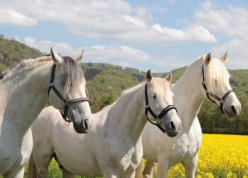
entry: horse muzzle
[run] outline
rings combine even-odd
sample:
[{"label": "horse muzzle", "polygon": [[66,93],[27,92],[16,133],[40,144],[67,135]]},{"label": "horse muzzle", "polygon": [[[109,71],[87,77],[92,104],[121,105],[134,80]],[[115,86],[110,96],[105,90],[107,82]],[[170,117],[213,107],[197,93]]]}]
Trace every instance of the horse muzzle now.
[{"label": "horse muzzle", "polygon": [[166,119],[166,120],[163,125],[164,125],[166,132],[166,133],[169,137],[173,137],[177,136],[180,130],[181,126],[181,121],[179,117],[178,116],[174,116],[174,117],[169,118],[171,119]]},{"label": "horse muzzle", "polygon": [[239,115],[241,111],[241,105],[240,104],[238,105],[232,104],[232,105],[228,107],[224,107],[225,112],[229,118],[232,118]]},{"label": "horse muzzle", "polygon": [[72,111],[73,115],[72,118],[73,126],[76,132],[79,133],[88,133],[92,125],[93,119],[92,121],[91,115],[81,114],[80,113],[76,111]]}]

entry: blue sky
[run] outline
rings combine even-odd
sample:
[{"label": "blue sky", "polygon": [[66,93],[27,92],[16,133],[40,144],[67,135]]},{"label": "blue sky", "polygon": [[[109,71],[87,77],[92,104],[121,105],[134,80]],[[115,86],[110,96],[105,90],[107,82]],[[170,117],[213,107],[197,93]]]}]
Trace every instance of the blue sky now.
[{"label": "blue sky", "polygon": [[86,51],[82,62],[101,62],[136,68],[143,71],[150,69],[155,72],[167,72],[176,68],[188,65],[195,59],[200,56],[209,52],[215,57],[220,57],[227,51],[230,53],[226,62],[228,68],[233,69],[248,69],[248,1],[242,0],[230,0],[208,1],[200,0],[196,1],[190,0],[185,1],[181,0],[135,0],[131,1],[117,0],[72,0],[68,1],[64,0],[9,0],[7,1],[0,1],[0,33],[6,37],[15,39],[39,50],[48,53],[51,46],[62,55],[77,56],[83,48]]}]

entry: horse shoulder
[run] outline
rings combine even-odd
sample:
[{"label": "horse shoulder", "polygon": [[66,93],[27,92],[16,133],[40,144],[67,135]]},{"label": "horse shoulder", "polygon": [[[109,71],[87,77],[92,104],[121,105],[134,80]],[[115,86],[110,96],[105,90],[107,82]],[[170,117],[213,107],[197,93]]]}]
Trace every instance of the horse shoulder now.
[{"label": "horse shoulder", "polygon": [[39,144],[43,144],[44,139],[45,140],[47,144],[52,142],[52,132],[56,124],[60,118],[61,116],[58,110],[54,108],[51,106],[50,106],[43,109],[34,122],[31,126],[32,131],[33,135],[34,143],[35,146],[39,147]]}]

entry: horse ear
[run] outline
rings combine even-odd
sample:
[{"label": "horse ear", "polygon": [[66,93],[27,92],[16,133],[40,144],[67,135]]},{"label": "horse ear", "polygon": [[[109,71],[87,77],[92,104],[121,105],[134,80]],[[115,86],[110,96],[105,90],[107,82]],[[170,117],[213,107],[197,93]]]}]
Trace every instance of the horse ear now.
[{"label": "horse ear", "polygon": [[80,54],[77,56],[75,60],[76,60],[76,62],[80,63],[82,58],[83,58],[84,52],[84,50],[82,50]]},{"label": "horse ear", "polygon": [[222,61],[224,62],[226,59],[228,55],[228,51],[226,51],[224,55],[224,56],[221,57]]},{"label": "horse ear", "polygon": [[152,79],[152,73],[150,69],[149,69],[146,74],[146,79],[148,83],[150,83]]},{"label": "horse ear", "polygon": [[205,63],[207,66],[210,62],[212,58],[211,55],[211,53],[208,53],[205,59]]},{"label": "horse ear", "polygon": [[51,48],[50,52],[51,50],[51,55],[54,62],[56,64],[62,63],[64,60],[63,58],[54,51],[53,50],[52,46]]},{"label": "horse ear", "polygon": [[169,73],[165,76],[165,78],[166,80],[171,83],[172,79],[172,72],[171,72]]}]

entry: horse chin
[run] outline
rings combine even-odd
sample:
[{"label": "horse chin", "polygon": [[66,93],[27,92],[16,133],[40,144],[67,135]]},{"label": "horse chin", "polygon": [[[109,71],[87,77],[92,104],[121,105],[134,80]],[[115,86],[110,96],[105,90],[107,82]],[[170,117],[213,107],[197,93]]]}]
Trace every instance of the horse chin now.
[{"label": "horse chin", "polygon": [[227,119],[227,120],[231,121],[231,122],[235,120],[235,116],[237,116],[235,113],[231,112],[229,112],[225,110],[225,114],[228,116]]},{"label": "horse chin", "polygon": [[236,115],[231,112],[225,112],[229,119],[232,120],[235,116]]},{"label": "horse chin", "polygon": [[224,109],[225,114],[228,116],[228,120],[232,121],[233,119],[234,121],[234,117],[239,115],[239,113],[235,112],[230,109]]},{"label": "horse chin", "polygon": [[173,137],[177,136],[178,132],[178,131],[173,128],[169,126],[167,126],[166,128],[165,126],[166,133],[169,137]]},{"label": "horse chin", "polygon": [[177,136],[178,132],[172,132],[174,131],[170,132],[166,131],[168,132],[166,132],[169,137],[173,137]]}]

